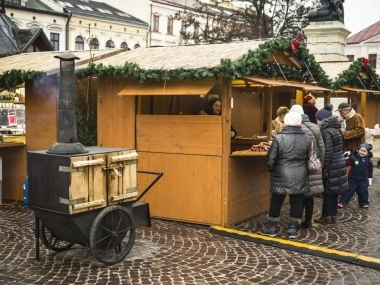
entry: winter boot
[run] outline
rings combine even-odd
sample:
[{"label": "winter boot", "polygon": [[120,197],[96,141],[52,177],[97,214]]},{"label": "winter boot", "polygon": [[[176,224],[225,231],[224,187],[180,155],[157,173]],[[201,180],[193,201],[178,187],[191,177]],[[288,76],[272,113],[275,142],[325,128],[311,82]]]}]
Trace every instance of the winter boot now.
[{"label": "winter boot", "polygon": [[288,228],[287,233],[289,239],[293,239],[297,237],[298,233],[297,231],[298,229],[298,222],[293,220],[290,220],[288,224]]},{"label": "winter boot", "polygon": [[310,220],[305,220],[305,221],[301,223],[301,227],[304,228],[309,229],[307,228],[312,228],[312,221]]},{"label": "winter boot", "polygon": [[276,231],[277,227],[277,223],[278,222],[269,220],[267,226],[263,229],[260,232],[261,235],[269,236],[270,237],[275,237],[277,235]]},{"label": "winter boot", "polygon": [[316,223],[323,224],[330,224],[332,223],[331,218],[330,216],[322,216],[318,219],[314,219],[315,224]]},{"label": "winter boot", "polygon": [[331,216],[331,223],[334,224],[337,222],[337,217],[335,216]]}]

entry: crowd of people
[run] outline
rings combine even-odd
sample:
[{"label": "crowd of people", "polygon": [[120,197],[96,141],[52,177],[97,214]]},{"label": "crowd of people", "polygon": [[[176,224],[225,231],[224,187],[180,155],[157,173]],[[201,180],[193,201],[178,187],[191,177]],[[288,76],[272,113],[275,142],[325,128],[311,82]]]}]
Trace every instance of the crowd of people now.
[{"label": "crowd of people", "polygon": [[[333,224],[337,222],[338,209],[346,207],[355,192],[357,193],[359,207],[365,209],[369,207],[368,186],[372,184],[373,166],[371,158],[372,145],[365,142],[365,125],[363,117],[358,113],[348,103],[342,102],[335,111],[333,105],[329,103],[319,110],[315,107],[316,99],[311,93],[304,97],[303,105],[294,105],[289,109],[284,106],[278,107],[276,119],[272,121],[273,132],[272,130],[273,139],[266,160],[267,168],[271,175],[270,182],[270,189],[271,195],[267,225],[259,232],[263,235],[273,237],[277,235],[277,224],[279,220],[281,207],[287,195],[289,195],[290,213],[287,234],[288,238],[296,238],[300,227],[311,228],[313,223],[324,224]],[[311,146],[315,152],[322,165],[321,169],[313,173],[308,170],[308,161]],[[315,195],[322,195],[323,201],[320,217],[313,219],[314,199]],[[346,157],[344,153],[351,153]]]}]

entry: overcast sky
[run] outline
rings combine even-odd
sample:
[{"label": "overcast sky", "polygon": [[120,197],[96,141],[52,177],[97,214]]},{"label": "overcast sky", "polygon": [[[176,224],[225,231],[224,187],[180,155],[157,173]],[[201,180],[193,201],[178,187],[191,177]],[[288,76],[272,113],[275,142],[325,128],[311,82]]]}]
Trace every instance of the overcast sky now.
[{"label": "overcast sky", "polygon": [[345,0],[344,4],[345,14],[345,24],[346,28],[352,32],[351,36],[352,35],[379,21],[380,21],[380,0]]}]

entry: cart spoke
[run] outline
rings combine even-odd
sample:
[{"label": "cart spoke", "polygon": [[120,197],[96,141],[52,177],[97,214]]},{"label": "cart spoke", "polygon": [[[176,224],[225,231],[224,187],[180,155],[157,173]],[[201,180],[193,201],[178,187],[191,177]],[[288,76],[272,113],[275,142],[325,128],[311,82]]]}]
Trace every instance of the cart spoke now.
[{"label": "cart spoke", "polygon": [[109,238],[112,238],[111,235],[106,235],[106,236],[99,240],[97,240],[95,244],[98,244]]},{"label": "cart spoke", "polygon": [[40,224],[40,238],[42,242],[48,249],[59,252],[67,250],[72,247],[74,243],[69,242],[58,239],[55,235],[48,230],[42,222]]},{"label": "cart spoke", "polygon": [[112,238],[107,245],[107,246],[103,251],[103,255],[102,253],[101,258],[105,257],[104,256],[107,252],[112,242]]},{"label": "cart spoke", "polygon": [[116,232],[116,234],[120,234],[124,232],[127,232],[133,229],[135,227],[132,226],[127,228],[126,228],[120,231]]},{"label": "cart spoke", "polygon": [[112,228],[111,230],[106,227],[102,225],[99,225],[100,227],[109,233],[112,233]]}]

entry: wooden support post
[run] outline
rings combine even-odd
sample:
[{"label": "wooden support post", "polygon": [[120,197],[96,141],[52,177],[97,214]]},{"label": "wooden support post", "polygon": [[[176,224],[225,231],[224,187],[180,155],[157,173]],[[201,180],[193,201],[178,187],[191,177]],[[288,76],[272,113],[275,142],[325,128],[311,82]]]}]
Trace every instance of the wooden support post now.
[{"label": "wooden support post", "polygon": [[221,224],[225,226],[229,225],[229,194],[228,196],[229,188],[229,164],[231,148],[231,137],[230,133],[231,127],[231,108],[232,88],[231,79],[223,77],[222,80],[221,98],[222,104],[222,114],[223,118],[222,123],[222,138],[223,142],[222,145],[223,149],[222,158],[222,165],[221,169],[222,173],[221,180],[221,199],[222,203],[221,212]]},{"label": "wooden support post", "polygon": [[331,92],[327,91],[324,91],[324,105],[326,105],[326,104],[331,102]]},{"label": "wooden support post", "polygon": [[365,92],[361,92],[361,102],[360,106],[361,108],[360,113],[362,116],[365,122],[366,112],[367,96]]},{"label": "wooden support post", "polygon": [[303,104],[303,100],[304,94],[302,90],[296,90],[296,104],[298,104],[302,106]]},{"label": "wooden support post", "polygon": [[267,118],[267,134],[268,140],[272,140],[272,111],[273,93],[273,88],[269,87],[267,88],[265,88],[265,93],[267,93],[268,103],[267,107],[267,111],[266,111],[268,115]]}]

